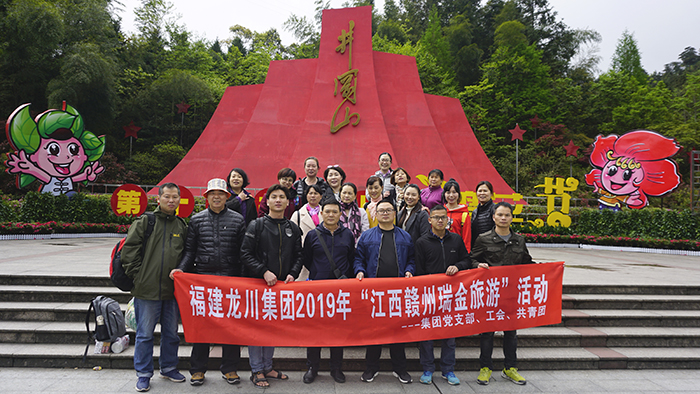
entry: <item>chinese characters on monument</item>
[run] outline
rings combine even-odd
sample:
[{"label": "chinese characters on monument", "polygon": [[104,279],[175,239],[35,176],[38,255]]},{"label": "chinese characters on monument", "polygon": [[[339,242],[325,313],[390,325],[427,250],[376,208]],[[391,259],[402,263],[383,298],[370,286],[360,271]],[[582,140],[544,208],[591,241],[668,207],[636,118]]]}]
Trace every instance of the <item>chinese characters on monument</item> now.
[{"label": "chinese characters on monument", "polygon": [[336,47],[336,51],[343,55],[347,50],[348,58],[348,71],[337,76],[334,81],[334,97],[340,93],[342,100],[335,110],[331,123],[331,133],[335,133],[342,128],[350,124],[352,117],[356,118],[351,124],[356,127],[360,120],[360,115],[356,112],[351,114],[349,105],[344,107],[344,115],[342,119],[338,120],[338,113],[348,101],[354,105],[356,104],[356,96],[358,69],[352,69],[352,46],[353,40],[354,20],[349,22],[349,28],[346,32],[343,28],[338,39],[341,43]]}]

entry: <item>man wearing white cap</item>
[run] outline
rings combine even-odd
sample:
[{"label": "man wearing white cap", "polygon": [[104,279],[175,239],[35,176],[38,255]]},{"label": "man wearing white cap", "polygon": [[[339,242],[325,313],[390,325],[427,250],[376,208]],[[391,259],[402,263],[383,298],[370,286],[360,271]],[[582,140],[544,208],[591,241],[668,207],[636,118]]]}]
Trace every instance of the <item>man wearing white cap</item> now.
[{"label": "man wearing white cap", "polygon": [[[190,222],[182,260],[175,271],[194,272],[200,274],[227,276],[243,276],[243,267],[240,261],[240,248],[245,231],[245,222],[242,215],[227,208],[225,204],[230,195],[226,188],[226,180],[215,178],[209,181],[204,195],[209,205],[207,209],[193,216]],[[194,343],[192,349],[190,361],[191,385],[203,385],[209,359],[210,343]],[[222,362],[220,369],[224,379],[231,384],[240,383],[240,378],[237,373],[237,369],[240,358],[240,345],[222,345]]]}]

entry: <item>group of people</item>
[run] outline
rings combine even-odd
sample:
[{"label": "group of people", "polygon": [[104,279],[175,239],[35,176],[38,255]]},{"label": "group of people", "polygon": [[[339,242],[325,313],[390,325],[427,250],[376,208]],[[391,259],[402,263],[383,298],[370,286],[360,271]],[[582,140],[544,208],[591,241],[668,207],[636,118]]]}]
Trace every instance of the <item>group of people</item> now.
[{"label": "group of people", "polygon": [[[142,216],[130,227],[122,252],[124,270],[134,281],[133,293],[137,327],[134,360],[137,377],[136,391],[148,391],[153,373],[153,340],[155,325],[161,324],[160,375],[174,382],[183,382],[187,380],[177,369],[179,340],[177,332],[179,314],[174,295],[173,277],[176,272],[260,278],[270,287],[279,281],[357,279],[383,277],[410,278],[415,275],[439,274],[454,275],[460,270],[493,266],[526,264],[532,262],[523,238],[511,230],[513,207],[505,202],[493,204],[493,186],[487,181],[480,182],[476,189],[479,205],[471,214],[466,204],[461,204],[460,186],[453,178],[443,184],[444,174],[438,169],[429,172],[429,187],[422,189],[410,182],[411,177],[404,168],[391,169],[392,158],[388,152],[379,156],[379,170],[366,181],[367,202],[362,208],[357,205],[357,185],[345,181],[346,173],[338,166],[328,166],[320,179],[318,159],[309,156],[304,163],[305,177],[296,180],[296,173],[287,167],[278,172],[278,183],[269,187],[257,209],[253,196],[244,188],[250,183],[247,174],[241,168],[233,168],[226,179],[209,180],[204,196],[209,206],[192,217],[188,225],[175,215],[180,193],[177,185],[170,183],[160,185],[152,235],[143,243],[149,218]],[[269,387],[271,380],[289,380],[288,375],[273,367],[274,346],[248,346],[252,384],[259,389]],[[504,336],[505,367],[501,376],[518,384],[527,383],[517,370],[517,337],[515,331],[505,331]],[[204,384],[211,343],[194,343],[190,359],[190,384]],[[239,384],[240,345],[224,344],[220,369],[223,378],[230,384]],[[440,372],[450,385],[461,384],[455,373],[455,337],[441,340]],[[494,367],[491,357],[494,333],[482,333],[478,384],[488,384]],[[407,368],[404,342],[389,344],[393,374],[403,383],[413,382]],[[423,370],[420,382],[430,385],[435,368],[433,341],[419,342],[420,360]],[[366,369],[360,378],[371,383],[379,372],[382,344],[366,347]],[[307,351],[307,371],[303,377],[304,383],[313,383],[320,370],[320,347],[309,347]],[[330,374],[337,383],[347,380],[342,370],[343,347],[330,348]]]}]

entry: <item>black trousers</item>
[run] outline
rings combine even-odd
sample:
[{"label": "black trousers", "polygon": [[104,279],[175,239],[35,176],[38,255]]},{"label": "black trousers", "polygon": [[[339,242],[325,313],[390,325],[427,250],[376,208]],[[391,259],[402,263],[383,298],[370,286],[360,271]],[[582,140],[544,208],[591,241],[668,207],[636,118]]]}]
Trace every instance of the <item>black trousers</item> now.
[{"label": "black trousers", "polygon": [[[517,349],[517,337],[515,329],[512,331],[504,331],[503,347],[504,359],[504,365],[506,369],[517,367],[517,357],[516,353]],[[482,333],[480,339],[481,339],[480,344],[481,351],[480,356],[480,362],[481,368],[486,367],[492,370],[494,370],[492,359],[494,332]]]},{"label": "black trousers", "polygon": [[[342,370],[343,352],[344,347],[330,347],[330,370]],[[319,347],[311,347],[307,349],[307,367],[318,371],[320,368],[320,364],[321,356],[320,358],[321,348]]]},{"label": "black trousers", "polygon": [[[396,343],[394,344],[389,344],[391,357],[392,367],[395,372],[405,372],[407,368],[407,363],[405,353],[405,343]],[[372,345],[366,347],[366,369],[378,371],[380,368],[380,360],[382,348],[382,345]]]},{"label": "black trousers", "polygon": [[[209,360],[210,344],[206,343],[195,343],[193,345],[190,360],[190,374],[193,374],[197,372],[206,372]],[[240,345],[222,345],[222,363],[220,367],[221,374],[225,374],[230,372],[237,371],[237,367],[240,361]]]}]

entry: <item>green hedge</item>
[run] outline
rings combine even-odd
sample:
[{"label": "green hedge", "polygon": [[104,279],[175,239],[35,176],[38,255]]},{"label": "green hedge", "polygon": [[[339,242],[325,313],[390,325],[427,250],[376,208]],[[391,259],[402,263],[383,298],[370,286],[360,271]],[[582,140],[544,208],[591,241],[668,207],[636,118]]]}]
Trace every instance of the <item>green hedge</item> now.
[{"label": "green hedge", "polygon": [[588,210],[582,211],[576,224],[575,230],[577,234],[597,235],[601,236],[638,237],[685,240],[696,240],[700,238],[700,216],[692,214],[688,209],[680,212],[658,208],[646,208],[639,210],[628,210],[617,212],[606,210],[602,211],[594,210]]},{"label": "green hedge", "polygon": [[[572,224],[570,228],[548,226],[536,227],[528,223],[513,226],[519,233],[537,234],[578,235],[605,236],[676,240],[693,240],[700,239],[700,215],[693,215],[689,209],[681,212],[658,208],[646,208],[641,210],[626,210],[615,212],[610,210],[586,209],[577,210],[576,215],[572,215]],[[546,221],[546,216],[539,217]]]},{"label": "green hedge", "polygon": [[81,193],[76,194],[70,199],[65,195],[54,196],[48,193],[28,192],[15,209],[8,213],[10,217],[0,217],[0,221],[7,222],[17,221],[22,222],[52,222],[50,221],[73,223],[99,223],[130,224],[134,218],[113,215],[110,208],[110,195],[88,195]]},{"label": "green hedge", "polygon": [[[48,193],[28,192],[21,200],[12,200],[5,196],[0,199],[0,222],[44,223],[48,222],[81,223],[129,224],[135,219],[128,216],[118,216],[113,213],[110,205],[111,195],[98,195],[79,193],[75,195],[70,199],[65,195],[54,196]],[[148,205],[147,210],[152,211],[157,207],[157,197],[148,195]],[[194,213],[201,211],[204,207],[204,198],[196,197]]]}]

